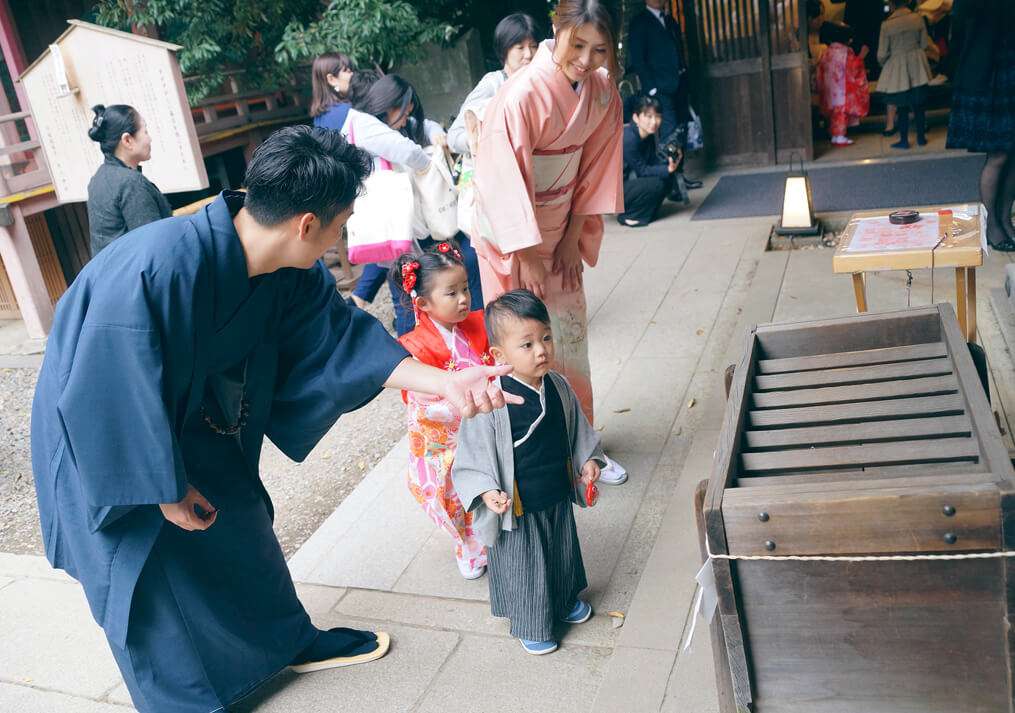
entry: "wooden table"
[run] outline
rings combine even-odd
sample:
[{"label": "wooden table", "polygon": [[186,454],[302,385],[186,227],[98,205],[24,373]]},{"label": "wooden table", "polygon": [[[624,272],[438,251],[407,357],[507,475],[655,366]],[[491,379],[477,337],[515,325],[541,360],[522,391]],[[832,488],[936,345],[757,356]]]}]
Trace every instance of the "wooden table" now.
[{"label": "wooden table", "polygon": [[[983,264],[983,256],[979,215],[972,206],[948,206],[954,210],[948,226],[948,219],[942,220],[941,241],[937,246],[914,249],[892,249],[860,251],[850,247],[859,223],[862,219],[886,217],[890,211],[864,211],[853,214],[844,232],[833,259],[833,272],[838,273],[851,273],[858,313],[868,312],[868,305],[865,272],[943,268],[954,268],[956,283],[956,311],[961,332],[968,343],[976,340],[976,283],[975,268]],[[920,210],[924,216],[937,215],[938,206]]]},{"label": "wooden table", "polygon": [[[747,334],[743,356],[735,368],[710,480],[699,486],[695,503],[702,551],[730,556],[829,556],[962,555],[1015,550],[1015,474],[950,303],[930,307],[809,322],[757,326]],[[711,625],[721,713],[910,713],[1011,712],[1015,647],[1007,622],[1015,620],[1015,560],[996,558],[876,562],[712,559],[719,609]]]}]

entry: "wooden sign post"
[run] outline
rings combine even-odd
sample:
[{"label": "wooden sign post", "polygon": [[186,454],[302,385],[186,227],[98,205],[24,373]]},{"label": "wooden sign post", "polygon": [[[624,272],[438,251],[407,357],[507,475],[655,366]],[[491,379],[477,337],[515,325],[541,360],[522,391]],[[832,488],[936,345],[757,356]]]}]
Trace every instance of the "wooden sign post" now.
[{"label": "wooden sign post", "polygon": [[20,79],[25,88],[52,178],[58,200],[63,203],[87,200],[87,184],[103,160],[99,145],[87,136],[93,117],[91,106],[97,105],[129,104],[141,113],[152,139],[152,158],[144,164],[144,173],[164,193],[198,190],[209,185],[198,140],[175,53],[180,46],[76,20],[68,20],[70,27],[47,51],[25,70]]}]

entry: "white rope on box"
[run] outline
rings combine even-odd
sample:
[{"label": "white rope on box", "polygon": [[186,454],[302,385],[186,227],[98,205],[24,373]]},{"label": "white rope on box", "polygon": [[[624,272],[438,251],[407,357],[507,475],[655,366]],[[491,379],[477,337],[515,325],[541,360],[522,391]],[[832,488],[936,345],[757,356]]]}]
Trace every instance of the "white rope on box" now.
[{"label": "white rope on box", "polygon": [[[712,571],[712,560],[743,561],[797,561],[842,562],[946,561],[981,559],[995,559],[1015,557],[1015,551],[1003,551],[954,554],[900,555],[869,555],[859,556],[837,555],[755,555],[715,554],[711,551],[707,535],[705,535],[705,544],[707,559],[696,576],[696,593],[692,613],[692,623],[686,642],[682,648],[682,652],[690,648],[696,627],[699,611],[707,623],[711,623],[718,603],[714,575]],[[702,606],[706,593],[711,598]]]}]

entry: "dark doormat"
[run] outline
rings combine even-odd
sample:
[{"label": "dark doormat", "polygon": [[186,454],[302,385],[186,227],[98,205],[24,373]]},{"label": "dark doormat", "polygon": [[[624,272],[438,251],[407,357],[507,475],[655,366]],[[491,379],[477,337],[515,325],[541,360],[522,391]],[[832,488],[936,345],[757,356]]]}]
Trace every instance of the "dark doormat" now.
[{"label": "dark doormat", "polygon": [[[979,175],[985,160],[983,155],[962,153],[954,157],[867,163],[835,167],[813,167],[808,169],[812,190],[815,212],[822,213],[904,207],[974,201],[979,201]],[[781,214],[785,177],[784,170],[760,173],[723,176],[694,214],[691,220],[702,220],[777,215]]]}]

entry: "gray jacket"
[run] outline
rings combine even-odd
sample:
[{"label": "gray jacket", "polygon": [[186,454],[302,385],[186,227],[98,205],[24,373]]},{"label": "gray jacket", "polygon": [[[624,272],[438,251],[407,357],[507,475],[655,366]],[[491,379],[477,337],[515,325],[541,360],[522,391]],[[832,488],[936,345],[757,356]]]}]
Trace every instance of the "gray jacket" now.
[{"label": "gray jacket", "polygon": [[926,85],[932,77],[926,53],[926,49],[931,42],[922,15],[901,9],[886,19],[881,26],[878,50],[878,60],[883,68],[877,84],[877,91],[887,94],[906,92],[913,88]]},{"label": "gray jacket", "polygon": [[137,228],[171,215],[171,206],[159,189],[138,170],[131,169],[114,156],[107,155],[103,163],[89,182],[88,191],[87,211],[89,223],[91,252],[93,257],[112,241]]},{"label": "gray jacket", "polygon": [[[462,420],[459,432],[457,449],[452,469],[453,483],[463,507],[474,513],[473,530],[484,545],[491,546],[496,543],[500,530],[513,530],[515,525],[512,508],[500,516],[485,506],[481,494],[491,490],[501,490],[511,495],[514,491],[514,448],[510,422],[507,407],[489,413]],[[549,372],[548,388],[555,387],[560,396],[571,446],[574,490],[573,499],[580,507],[586,507],[583,487],[579,487],[580,468],[590,459],[595,459],[604,468],[606,463],[599,436],[589,423],[581,409],[576,396],[565,378],[555,372]]]}]

